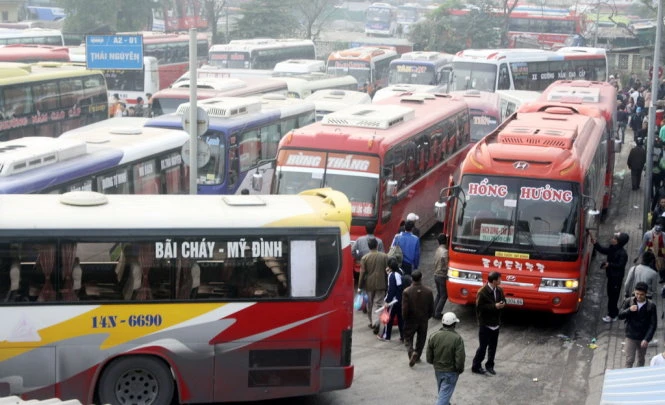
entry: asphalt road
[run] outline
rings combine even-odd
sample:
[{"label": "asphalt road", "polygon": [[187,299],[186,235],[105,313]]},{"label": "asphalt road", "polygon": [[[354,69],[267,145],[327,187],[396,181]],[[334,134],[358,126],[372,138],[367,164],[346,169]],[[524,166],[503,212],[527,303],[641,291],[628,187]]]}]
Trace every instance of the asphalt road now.
[{"label": "asphalt road", "polygon": [[[464,338],[467,355],[466,370],[460,377],[453,398],[452,404],[532,404],[555,405],[583,404],[588,394],[588,379],[594,350],[588,347],[595,335],[600,311],[600,293],[603,281],[602,272],[592,272],[586,299],[577,314],[565,316],[510,310],[505,315],[496,358],[496,376],[481,376],[470,373],[471,359],[477,347],[477,327],[473,308],[447,303],[444,311],[454,311],[461,320],[457,330]],[[393,342],[379,342],[367,327],[366,315],[355,312],[352,357],[355,368],[355,376],[352,387],[346,390],[321,394],[316,396],[259,402],[272,405],[298,405],[405,404],[413,405],[434,404],[436,400],[436,386],[432,366],[424,362],[409,368],[405,349],[393,335]],[[433,288],[432,270],[434,251],[437,244],[434,230],[422,238],[421,270],[425,271],[425,284]],[[430,333],[439,328],[438,321],[430,320]]]}]

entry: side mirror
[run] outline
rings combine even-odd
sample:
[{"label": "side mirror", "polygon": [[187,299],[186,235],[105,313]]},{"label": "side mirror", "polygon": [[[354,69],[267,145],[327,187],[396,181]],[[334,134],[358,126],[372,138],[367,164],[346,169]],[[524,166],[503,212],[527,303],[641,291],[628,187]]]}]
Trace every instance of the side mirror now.
[{"label": "side mirror", "polygon": [[397,193],[397,186],[398,182],[395,180],[387,180],[386,189],[386,197],[394,197]]},{"label": "side mirror", "polygon": [[587,210],[587,211],[585,227],[587,230],[595,230],[599,229],[601,212],[600,211],[593,208],[591,208]]},{"label": "side mirror", "polygon": [[252,180],[252,189],[255,191],[259,192],[262,190],[263,186],[263,174],[261,173],[257,170],[257,171],[253,173]]}]

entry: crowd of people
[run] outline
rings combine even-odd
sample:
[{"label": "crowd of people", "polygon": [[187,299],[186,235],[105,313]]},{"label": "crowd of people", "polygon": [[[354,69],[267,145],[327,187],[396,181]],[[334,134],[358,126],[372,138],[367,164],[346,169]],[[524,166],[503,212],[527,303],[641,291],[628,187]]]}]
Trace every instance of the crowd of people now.
[{"label": "crowd of people", "polygon": [[112,103],[109,108],[109,118],[120,117],[152,117],[152,94],[147,92],[146,96],[147,101],[142,97],[137,97],[135,104],[128,107],[126,102],[120,99],[119,94],[115,93],[112,97]]}]

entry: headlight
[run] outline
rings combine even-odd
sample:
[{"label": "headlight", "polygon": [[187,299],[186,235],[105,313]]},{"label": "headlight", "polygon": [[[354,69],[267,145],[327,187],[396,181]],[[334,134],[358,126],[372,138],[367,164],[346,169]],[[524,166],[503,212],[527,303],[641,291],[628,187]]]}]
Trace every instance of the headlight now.
[{"label": "headlight", "polygon": [[482,282],[482,274],[479,272],[459,270],[457,269],[448,269],[448,277]]},{"label": "headlight", "polygon": [[576,279],[554,279],[542,278],[540,286],[543,287],[553,288],[572,289],[577,289],[579,285],[579,281]]}]

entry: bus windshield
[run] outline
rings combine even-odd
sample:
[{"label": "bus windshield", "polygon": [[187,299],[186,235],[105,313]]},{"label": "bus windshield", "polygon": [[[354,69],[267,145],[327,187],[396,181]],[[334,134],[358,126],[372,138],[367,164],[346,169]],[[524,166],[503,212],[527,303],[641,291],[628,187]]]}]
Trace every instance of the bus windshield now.
[{"label": "bus windshield", "polygon": [[217,131],[209,131],[199,138],[202,140],[198,143],[198,175],[197,184],[219,184],[223,183],[225,177],[226,153],[225,135]]},{"label": "bus windshield", "polygon": [[437,84],[436,73],[433,66],[428,66],[408,64],[398,64],[394,63],[390,65],[389,78],[389,83],[394,84],[400,83],[401,84],[412,84],[433,85]]},{"label": "bus windshield", "polygon": [[492,92],[495,90],[496,74],[497,67],[493,64],[466,62],[453,62],[453,80],[451,90],[464,90],[473,89]]},{"label": "bus windshield", "polygon": [[141,70],[104,70],[104,76],[109,90],[133,91],[144,92],[144,80],[145,74],[143,69]]},{"label": "bus windshield", "polygon": [[390,22],[392,15],[390,8],[376,7],[369,7],[367,10],[367,21],[375,21]]},{"label": "bus windshield", "polygon": [[355,61],[335,60],[328,64],[327,73],[336,76],[342,76],[351,75],[356,79],[359,85],[362,85],[366,83],[371,83],[370,70],[370,63],[363,61]]},{"label": "bus windshield", "polygon": [[481,139],[495,129],[498,125],[500,121],[499,121],[498,117],[483,113],[474,113],[474,111],[471,111],[471,123],[470,127],[471,133],[471,141],[475,142]]},{"label": "bus windshield", "polygon": [[369,156],[319,152],[307,152],[282,150],[278,157],[278,175],[275,194],[296,194],[304,190],[322,187],[330,187],[344,193],[351,202],[354,217],[361,217],[365,219],[376,217],[378,208],[376,204],[378,196],[379,182],[378,166],[379,158]]},{"label": "bus windshield", "polygon": [[218,66],[225,68],[241,69],[245,69],[249,68],[250,60],[250,56],[249,52],[237,52],[211,52],[209,56],[210,61],[209,62],[211,65]]},{"label": "bus windshield", "polygon": [[490,250],[502,250],[517,251],[529,254],[531,258],[546,258],[552,260],[576,260],[579,243],[579,198],[580,192],[576,183],[538,179],[468,175],[462,179],[460,196],[465,203],[463,206],[458,200],[452,241],[453,249],[463,248],[465,252],[474,252],[478,254],[489,254]]},{"label": "bus windshield", "polygon": [[406,23],[415,22],[418,20],[418,12],[416,8],[408,7],[400,7],[397,11],[397,21]]}]

